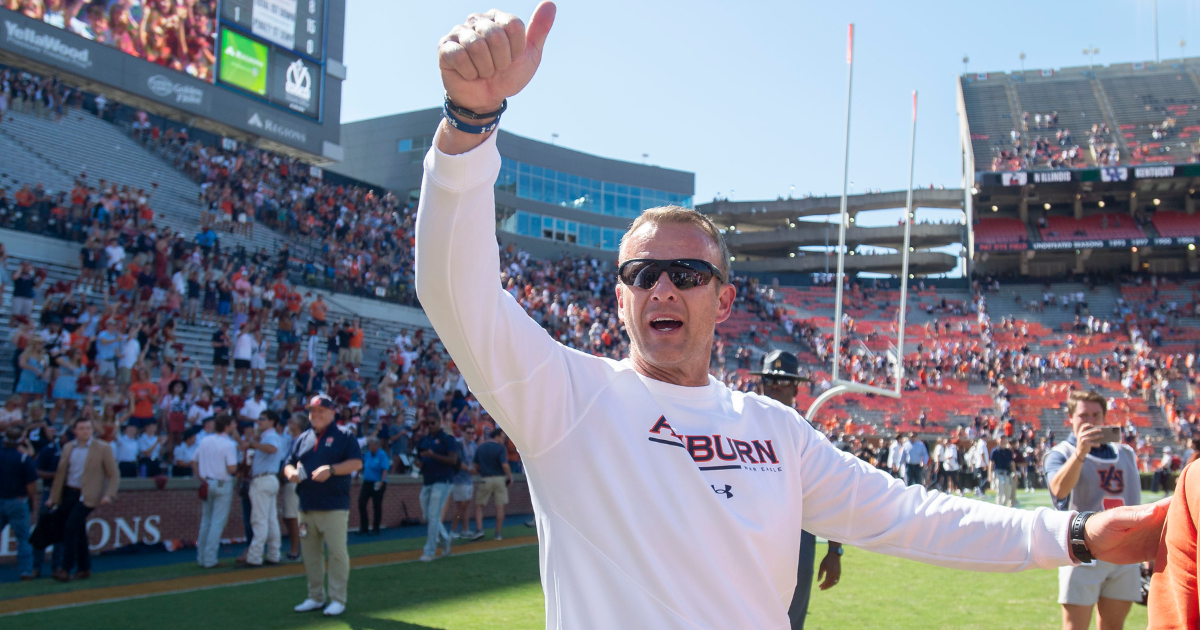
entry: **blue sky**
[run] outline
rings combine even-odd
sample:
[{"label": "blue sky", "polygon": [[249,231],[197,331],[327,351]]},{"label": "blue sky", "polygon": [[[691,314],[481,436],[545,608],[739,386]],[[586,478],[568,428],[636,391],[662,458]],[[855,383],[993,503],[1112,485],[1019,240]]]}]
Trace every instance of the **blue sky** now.
[{"label": "blue sky", "polygon": [[[858,192],[868,188],[899,189],[906,185],[911,90],[920,91],[916,175],[918,185],[959,186],[961,177],[954,83],[967,54],[971,71],[1018,71],[1020,51],[1025,51],[1027,69],[1086,65],[1083,47],[1098,46],[1097,64],[1154,59],[1152,0],[1073,2],[751,2],[612,0],[602,2],[562,0],[538,75],[526,90],[512,101],[502,124],[512,132],[549,142],[555,132],[561,145],[607,157],[640,162],[646,152],[651,164],[696,172],[696,202],[708,201],[718,192],[736,199],[765,199],[787,194],[794,184],[797,193],[840,194],[846,81],[845,46],[847,22],[857,24],[850,176]],[[442,91],[435,56],[437,39],[472,11],[492,8],[476,1],[353,0],[348,7],[345,59],[350,75],[343,87],[343,122],[439,105]],[[1200,6],[1180,0],[1159,0],[1160,49],[1164,58],[1178,57],[1181,37],[1193,42],[1189,56],[1200,56]],[[536,1],[514,0],[498,5],[527,19]]]}]

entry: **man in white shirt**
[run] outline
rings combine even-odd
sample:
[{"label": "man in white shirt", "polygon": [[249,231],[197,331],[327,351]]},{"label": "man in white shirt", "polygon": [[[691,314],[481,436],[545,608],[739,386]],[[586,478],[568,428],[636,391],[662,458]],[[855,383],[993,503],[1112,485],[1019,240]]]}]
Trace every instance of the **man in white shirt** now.
[{"label": "man in white shirt", "polygon": [[240,411],[240,416],[247,420],[257,422],[260,418],[262,414],[269,407],[269,402],[264,397],[263,387],[257,385],[253,391],[253,396],[245,401]]},{"label": "man in white shirt", "polygon": [[112,450],[120,472],[120,476],[124,478],[138,478],[138,468],[137,464],[139,451],[138,438],[138,427],[131,423],[125,425],[122,433],[118,435],[112,443]]},{"label": "man in white shirt", "polygon": [[442,39],[438,54],[448,103],[475,113],[471,121],[442,122],[428,156],[416,224],[416,286],[423,307],[474,394],[504,428],[521,453],[534,499],[549,628],[784,628],[796,581],[801,527],[817,535],[880,552],[951,567],[1001,571],[1072,564],[1076,555],[1139,560],[1154,557],[1166,509],[1117,509],[1078,519],[1074,512],[1022,511],[906,487],[849,454],[836,450],[792,409],[762,396],[733,391],[707,373],[715,324],[729,317],[737,291],[729,282],[728,254],[717,226],[691,209],[673,208],[643,211],[623,239],[616,292],[621,318],[630,336],[630,357],[619,362],[572,351],[554,341],[499,284],[494,185],[501,163],[491,124],[506,98],[519,92],[534,75],[555,12],[552,2],[541,3],[527,31],[516,17],[495,11],[476,15]]},{"label": "man in white shirt", "polygon": [[140,359],[141,348],[137,335],[141,325],[131,327],[129,332],[121,336],[118,348],[117,363],[117,373],[118,383],[123,387],[129,386],[131,379],[131,371]]},{"label": "man in white shirt", "polygon": [[197,541],[197,561],[202,568],[217,567],[220,542],[232,501],[235,482],[233,475],[237,469],[238,456],[236,443],[232,437],[237,429],[231,416],[221,415],[214,418],[215,434],[205,437],[199,444],[195,456],[198,475],[207,485],[207,495],[203,498],[201,523]]}]

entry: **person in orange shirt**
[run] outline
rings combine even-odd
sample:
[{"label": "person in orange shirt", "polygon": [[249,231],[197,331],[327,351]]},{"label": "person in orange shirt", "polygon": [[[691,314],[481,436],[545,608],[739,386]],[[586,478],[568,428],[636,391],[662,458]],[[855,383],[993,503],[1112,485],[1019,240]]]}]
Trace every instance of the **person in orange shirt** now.
[{"label": "person in orange shirt", "polygon": [[1181,473],[1176,486],[1177,492],[1171,498],[1149,588],[1148,606],[1149,630],[1182,630],[1200,627],[1200,590],[1197,585],[1198,566],[1197,561],[1197,524],[1200,520],[1200,475],[1190,464]]},{"label": "person in orange shirt", "polygon": [[129,387],[129,399],[133,410],[129,421],[140,428],[150,424],[155,423],[154,408],[159,396],[159,389],[156,383],[150,381],[148,369],[142,367],[135,370],[136,377]]},{"label": "person in orange shirt", "polygon": [[361,366],[363,358],[363,342],[364,332],[362,328],[360,319],[356,318],[353,323],[351,331],[351,336],[348,346],[348,361],[357,367]]},{"label": "person in orange shirt", "polygon": [[310,304],[309,308],[310,318],[310,328],[315,331],[319,330],[326,325],[326,321],[328,306],[324,301],[322,296],[318,294],[315,301]]}]

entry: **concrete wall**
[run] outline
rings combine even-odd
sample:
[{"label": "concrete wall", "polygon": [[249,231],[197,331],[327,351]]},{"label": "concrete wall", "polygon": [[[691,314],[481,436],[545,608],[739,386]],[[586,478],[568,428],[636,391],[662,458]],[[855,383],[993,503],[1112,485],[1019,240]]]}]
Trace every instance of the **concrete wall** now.
[{"label": "concrete wall", "polygon": [[[198,481],[191,479],[171,479],[163,490],[158,489],[152,479],[124,479],[115,503],[97,508],[89,517],[88,530],[92,549],[95,553],[130,544],[135,536],[137,541],[151,544],[170,540],[194,542],[198,535],[201,507],[197,494]],[[383,527],[396,527],[404,516],[404,506],[411,518],[422,518],[418,497],[422,487],[421,480],[405,475],[390,475],[383,503]],[[515,475],[513,484],[509,489],[509,501],[506,514],[531,514],[533,510],[527,485],[523,475]],[[235,496],[222,538],[245,538],[240,499]],[[16,544],[11,534],[11,528],[7,527],[0,531],[0,562],[7,563],[15,562]],[[361,486],[356,483],[351,492],[350,529],[358,530],[357,498]],[[484,509],[485,517],[494,516],[494,508],[490,505]]]}]

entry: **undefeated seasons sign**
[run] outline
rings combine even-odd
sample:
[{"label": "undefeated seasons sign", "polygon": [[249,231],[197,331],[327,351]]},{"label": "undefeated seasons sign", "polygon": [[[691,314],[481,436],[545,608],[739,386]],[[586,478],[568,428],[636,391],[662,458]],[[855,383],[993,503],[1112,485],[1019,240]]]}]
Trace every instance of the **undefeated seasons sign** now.
[{"label": "undefeated seasons sign", "polygon": [[996,243],[984,243],[976,244],[976,251],[993,252],[1024,251],[1028,250],[1041,251],[1063,251],[1079,249],[1121,249],[1133,247],[1155,246],[1166,247],[1191,245],[1196,243],[1200,238],[1194,237],[1177,237],[1173,238],[1160,237],[1156,238],[1104,239],[1086,239],[1059,241]]}]

